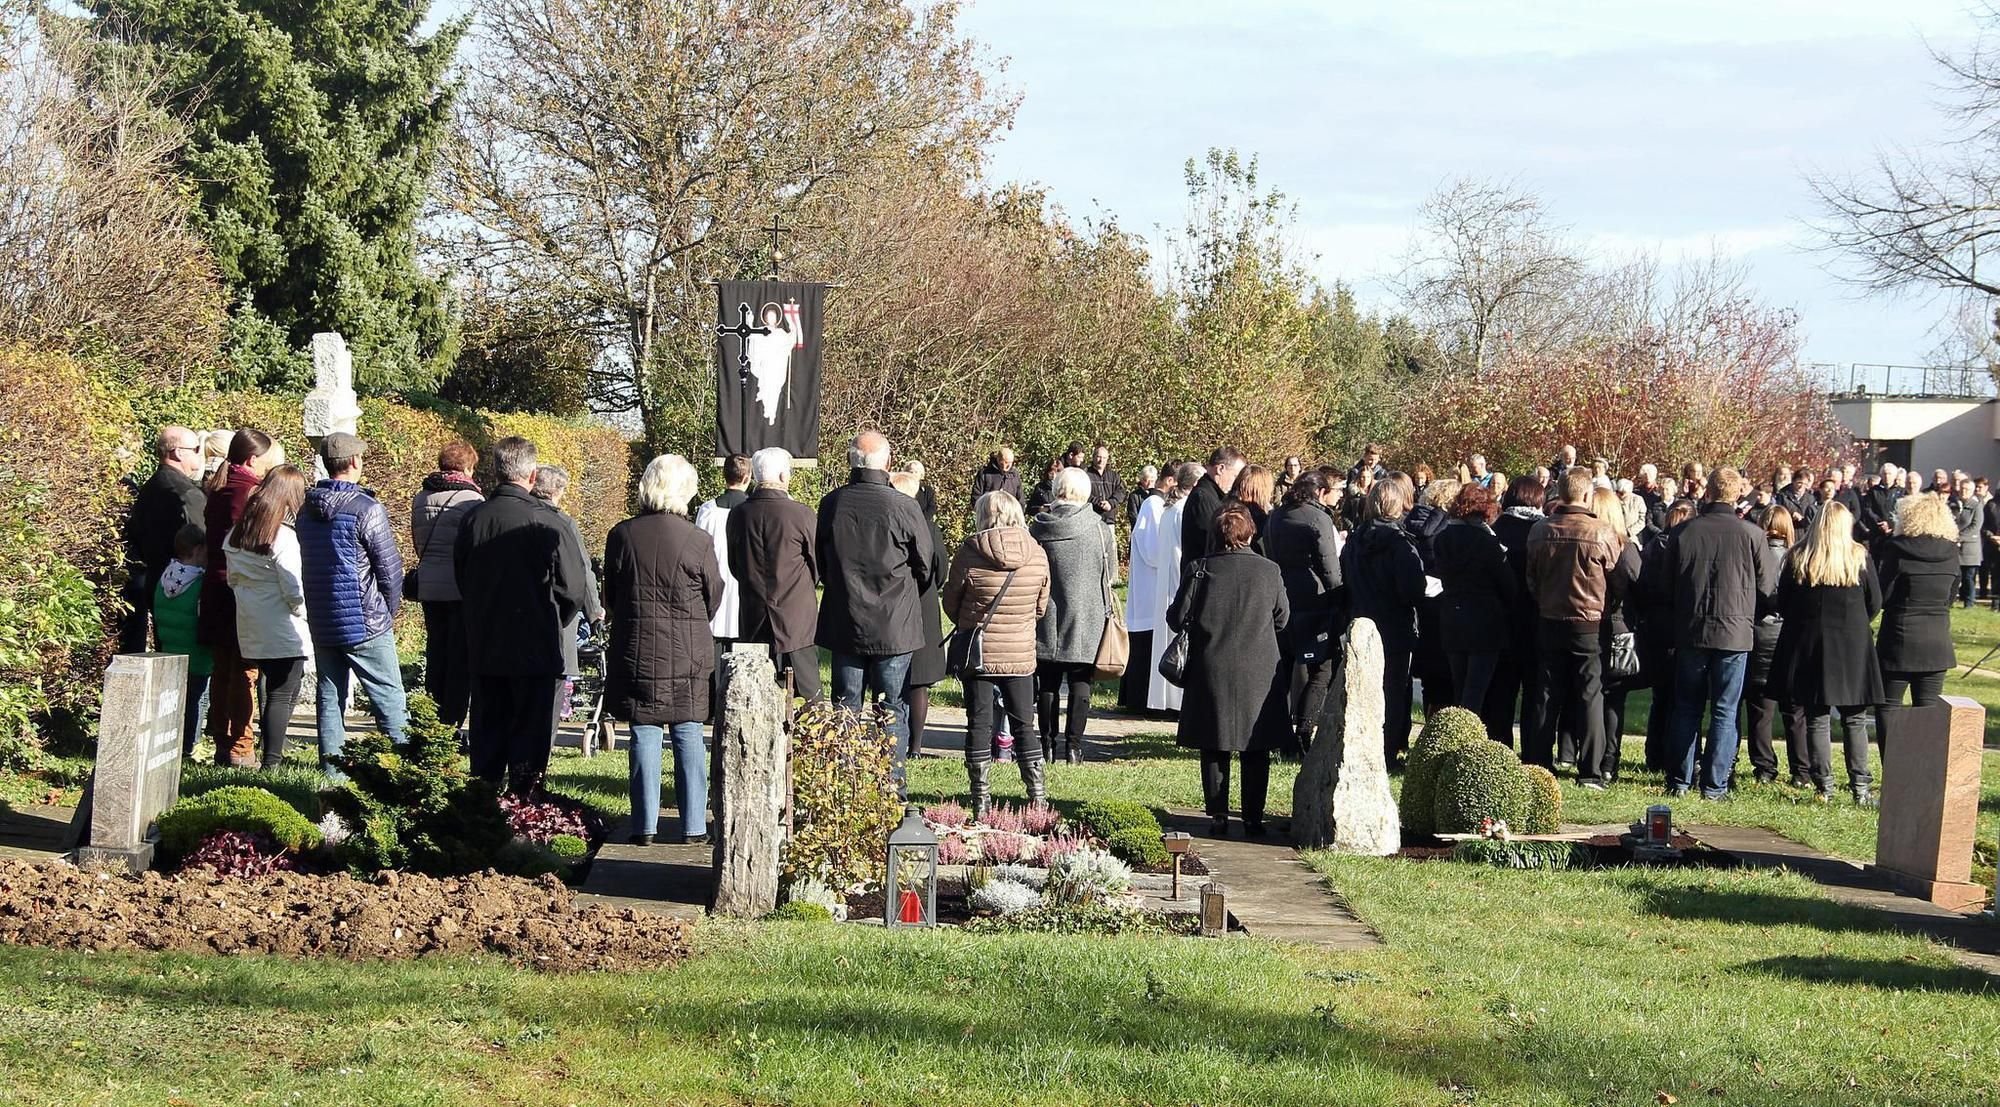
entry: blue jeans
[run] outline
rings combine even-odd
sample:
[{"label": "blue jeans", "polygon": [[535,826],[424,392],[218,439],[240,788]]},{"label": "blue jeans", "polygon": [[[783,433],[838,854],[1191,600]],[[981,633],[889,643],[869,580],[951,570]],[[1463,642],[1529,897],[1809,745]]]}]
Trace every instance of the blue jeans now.
[{"label": "blue jeans", "polygon": [[631,728],[632,737],[628,747],[630,802],[633,834],[655,834],[660,812],[662,744],[668,729],[672,734],[676,796],[684,835],[691,837],[706,834],[706,810],[708,790],[702,723],[681,721],[666,728],[656,725],[634,724]]},{"label": "blue jeans", "polygon": [[1695,784],[1700,718],[1704,707],[1712,704],[1708,743],[1700,758],[1700,787],[1704,798],[1726,797],[1738,750],[1737,716],[1747,665],[1748,653],[1689,647],[1677,650],[1673,722],[1667,780],[1669,787],[1688,787]]},{"label": "blue jeans", "polygon": [[377,725],[393,744],[401,745],[405,739],[407,705],[393,631],[348,647],[316,647],[317,684],[316,703],[317,728],[321,765],[335,780],[342,777],[328,763],[344,748],[345,730],[342,712],[352,680],[357,680],[368,696]]},{"label": "blue jeans", "polygon": [[895,779],[903,779],[904,760],[909,750],[908,705],[905,696],[905,686],[912,655],[854,655],[835,652],[832,657],[833,700],[841,706],[858,711],[863,707],[864,689],[874,692],[880,704],[891,715],[886,728],[893,740],[892,755]]}]

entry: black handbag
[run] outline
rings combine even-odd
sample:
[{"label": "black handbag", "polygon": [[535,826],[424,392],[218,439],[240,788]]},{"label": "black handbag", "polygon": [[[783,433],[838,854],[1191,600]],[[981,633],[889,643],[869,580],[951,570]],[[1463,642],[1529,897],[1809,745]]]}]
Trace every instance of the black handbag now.
[{"label": "black handbag", "polygon": [[1185,629],[1193,623],[1201,593],[1201,582],[1206,579],[1205,559],[1194,563],[1189,590],[1188,602],[1185,606],[1181,629],[1176,631],[1163,650],[1157,669],[1161,676],[1176,687],[1184,687],[1190,651],[1189,631]]},{"label": "black handbag", "polygon": [[946,671],[963,679],[981,675],[983,668],[983,640],[985,631],[1015,577],[1015,571],[1010,571],[975,627],[954,629],[947,644],[946,659]]}]

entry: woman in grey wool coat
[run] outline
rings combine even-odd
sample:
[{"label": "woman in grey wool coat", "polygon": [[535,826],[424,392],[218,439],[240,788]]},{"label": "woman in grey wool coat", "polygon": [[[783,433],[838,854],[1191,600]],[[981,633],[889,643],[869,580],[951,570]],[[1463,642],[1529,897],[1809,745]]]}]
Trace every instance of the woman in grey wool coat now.
[{"label": "woman in grey wool coat", "polygon": [[[1036,639],[1038,729],[1049,744],[1051,761],[1059,756],[1073,763],[1080,762],[1091,702],[1096,657],[1105,630],[1112,579],[1117,566],[1114,530],[1090,507],[1090,476],[1082,469],[1065,468],[1051,482],[1055,501],[1036,516],[1029,530],[1048,558],[1051,578],[1050,603],[1038,623]],[[1068,714],[1060,756],[1055,747],[1060,696],[1067,690]]]}]

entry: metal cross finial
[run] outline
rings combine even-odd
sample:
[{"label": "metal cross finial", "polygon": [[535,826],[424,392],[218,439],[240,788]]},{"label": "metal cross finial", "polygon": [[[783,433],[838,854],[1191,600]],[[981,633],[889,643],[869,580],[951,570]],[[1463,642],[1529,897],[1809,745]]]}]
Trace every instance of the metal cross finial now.
[{"label": "metal cross finial", "polygon": [[780,236],[784,229],[781,224],[779,215],[774,212],[770,226],[766,228],[771,236],[771,258],[770,271],[771,279],[777,279],[779,273],[782,257],[780,245]]},{"label": "metal cross finial", "polygon": [[771,327],[752,324],[752,311],[748,302],[739,302],[739,322],[734,325],[718,325],[717,330],[719,337],[736,336],[739,341],[738,363],[739,367],[739,383],[748,383],[750,362],[747,350],[747,339],[751,334],[766,335],[771,333]]}]

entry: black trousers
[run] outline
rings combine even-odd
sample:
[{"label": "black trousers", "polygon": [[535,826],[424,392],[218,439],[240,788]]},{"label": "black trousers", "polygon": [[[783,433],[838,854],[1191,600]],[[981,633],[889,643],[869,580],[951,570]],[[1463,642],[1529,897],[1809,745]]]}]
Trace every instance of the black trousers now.
[{"label": "black trousers", "polygon": [[1468,652],[1454,651],[1448,654],[1458,705],[1474,712],[1480,716],[1491,739],[1512,745],[1512,698],[1502,694],[1499,681],[1503,655],[1497,651]]},{"label": "black trousers", "polygon": [[1523,761],[1553,767],[1560,731],[1570,727],[1570,747],[1580,783],[1601,783],[1604,742],[1604,730],[1601,639],[1598,627],[1593,625],[1578,629],[1567,623],[1543,620],[1537,652],[1541,663],[1538,696],[1541,714],[1540,725],[1532,743],[1524,742]]},{"label": "black trousers", "polygon": [[256,661],[260,725],[263,741],[261,764],[266,768],[274,767],[282,761],[286,747],[288,728],[298,699],[305,667],[303,657],[286,659],[260,659]]},{"label": "black trousers", "polygon": [[791,672],[795,692],[809,702],[817,701],[825,698],[820,676],[818,647],[809,645],[796,650],[779,653],[773,650],[773,659],[781,683],[785,672]]},{"label": "black trousers", "polygon": [[1603,696],[1604,740],[1600,774],[1601,781],[1607,783],[1615,781],[1619,775],[1627,700],[1629,687],[1622,685],[1614,687],[1608,684]]},{"label": "black trousers", "polygon": [[469,733],[471,773],[498,786],[505,782],[505,791],[515,795],[531,795],[538,791],[547,770],[558,702],[563,690],[562,676],[477,676],[471,682]]},{"label": "black trousers", "polygon": [[1384,729],[1385,763],[1394,764],[1408,749],[1413,694],[1411,668],[1414,643],[1407,641],[1393,643],[1385,639],[1383,643],[1384,657]]},{"label": "black trousers", "polygon": [[1340,660],[1337,656],[1329,656],[1316,661],[1301,661],[1294,664],[1292,715],[1295,733],[1300,735],[1302,744],[1309,742],[1320,717],[1334,677],[1339,668]]},{"label": "black trousers", "polygon": [[1789,779],[1796,783],[1806,782],[1810,777],[1811,754],[1808,747],[1807,716],[1804,708],[1796,705],[1781,704],[1768,696],[1765,687],[1761,684],[1746,687],[1742,699],[1746,712],[1750,751],[1749,756],[1755,773],[1762,777],[1775,778],[1779,772],[1775,743],[1775,730],[1781,717],[1787,755]]},{"label": "black trousers", "polygon": [[994,689],[998,690],[1011,723],[1017,759],[1031,760],[1042,752],[1035,722],[1035,678],[1031,675],[1012,676],[977,676],[964,678],[964,696],[967,715],[967,757],[973,760],[991,761],[994,730]]},{"label": "black trousers", "polygon": [[1653,771],[1666,772],[1672,759],[1670,748],[1676,681],[1676,654],[1670,649],[1643,658],[1644,671],[1651,683],[1651,700],[1646,723],[1644,752],[1646,768]]},{"label": "black trousers", "polygon": [[1090,711],[1095,667],[1093,663],[1071,664],[1055,662],[1040,662],[1036,674],[1039,733],[1053,745],[1056,736],[1059,712],[1059,697],[1067,695],[1067,726],[1062,732],[1067,748],[1079,747],[1083,741]]},{"label": "black trousers", "polygon": [[1495,674],[1492,711],[1504,724],[1499,734],[1489,725],[1489,736],[1513,746],[1513,724],[1518,706],[1519,730],[1524,748],[1540,728],[1541,709],[1536,689],[1539,673],[1535,630],[1520,633],[1508,644],[1511,648],[1501,655]]},{"label": "black trousers", "polygon": [[1152,673],[1151,664],[1152,656],[1151,647],[1153,631],[1129,631],[1130,647],[1130,660],[1120,681],[1118,703],[1123,710],[1139,712],[1146,710],[1147,695]]},{"label": "black trousers", "polygon": [[[1243,820],[1247,824],[1258,824],[1263,821],[1269,781],[1270,752],[1262,750],[1247,750],[1238,754],[1242,763],[1241,799]],[[1205,809],[1211,820],[1221,821],[1229,815],[1230,751],[1202,750],[1200,756]]]},{"label": "black trousers", "polygon": [[435,703],[440,721],[455,726],[465,720],[470,698],[470,679],[467,670],[467,645],[464,635],[461,601],[431,601],[421,603],[426,638],[425,649],[425,688]]},{"label": "black trousers", "polygon": [[1941,702],[1945,671],[1922,673],[1898,671],[1888,671],[1883,674],[1888,705],[1901,705],[1906,691],[1911,697],[1911,705],[1918,706]]}]

